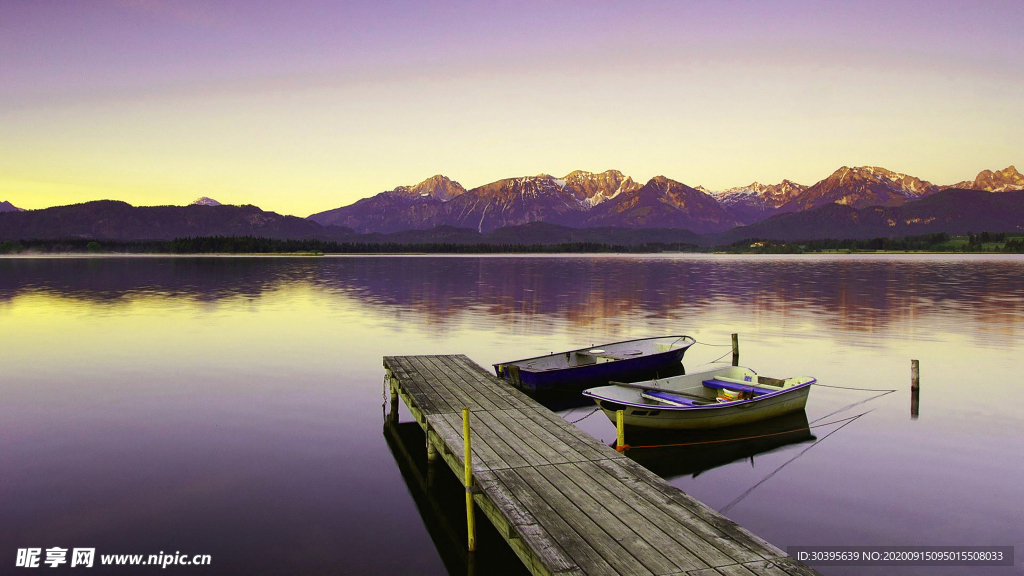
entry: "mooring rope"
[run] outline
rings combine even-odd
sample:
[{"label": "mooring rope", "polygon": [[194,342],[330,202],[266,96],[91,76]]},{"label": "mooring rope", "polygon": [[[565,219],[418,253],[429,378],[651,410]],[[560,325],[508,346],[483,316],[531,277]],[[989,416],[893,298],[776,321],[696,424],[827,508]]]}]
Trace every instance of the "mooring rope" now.
[{"label": "mooring rope", "polygon": [[574,424],[579,422],[587,418],[592,415],[598,411],[599,407],[596,407],[584,416],[575,420],[569,421],[570,424]]},{"label": "mooring rope", "polygon": [[785,467],[802,456],[811,449],[818,445],[830,436],[861,417],[871,412],[871,410],[846,419],[845,423],[830,432],[810,445],[790,459],[785,462],[758,482],[752,486],[731,502],[718,511],[722,513],[726,513],[733,507],[750,495],[753,491],[773,477]]},{"label": "mooring rope", "polygon": [[697,341],[695,338],[694,343],[697,344],[712,347],[732,347],[732,344],[711,344],[703,342]]},{"label": "mooring rope", "polygon": [[699,367],[715,363],[717,363],[727,356],[729,356],[733,352],[729,351],[715,359],[714,360],[697,365],[696,367]]},{"label": "mooring rope", "polygon": [[863,400],[850,404],[823,416],[812,422],[812,424],[819,421],[830,417],[845,411],[849,409],[866,403],[872,400],[879,398],[897,391],[898,390],[883,390],[881,393],[867,398]]},{"label": "mooring rope", "polygon": [[860,391],[881,392],[890,393],[898,391],[898,389],[874,389],[868,388],[848,387],[832,385],[822,384],[815,382],[814,385],[817,386],[832,388],[850,390]]}]

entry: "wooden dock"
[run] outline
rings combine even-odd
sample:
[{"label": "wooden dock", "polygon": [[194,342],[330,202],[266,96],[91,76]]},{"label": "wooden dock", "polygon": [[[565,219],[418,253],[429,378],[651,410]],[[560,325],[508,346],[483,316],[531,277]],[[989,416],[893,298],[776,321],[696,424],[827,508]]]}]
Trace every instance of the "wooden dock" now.
[{"label": "wooden dock", "polygon": [[809,576],[815,572],[611,448],[598,441],[462,355],[384,357],[384,366],[394,402],[400,397],[427,436],[428,460],[440,456],[460,478],[464,472],[462,407],[471,410],[473,500],[533,574],[645,574],[703,576]]}]

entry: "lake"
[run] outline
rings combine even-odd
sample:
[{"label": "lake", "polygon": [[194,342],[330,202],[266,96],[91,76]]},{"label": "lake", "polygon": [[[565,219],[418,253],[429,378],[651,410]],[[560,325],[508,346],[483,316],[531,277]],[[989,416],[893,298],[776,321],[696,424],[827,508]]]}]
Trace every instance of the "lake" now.
[{"label": "lake", "polygon": [[[564,256],[183,257],[0,258],[0,565],[13,566],[17,548],[88,547],[105,554],[209,554],[210,568],[170,566],[170,573],[263,574],[524,573],[516,558],[479,514],[479,550],[471,561],[461,547],[465,527],[461,485],[447,469],[426,470],[423,436],[402,406],[399,424],[385,422],[382,355],[463,353],[483,364],[648,335],[689,334],[698,340],[683,360],[688,371],[707,369],[729,349],[730,333],[740,333],[740,362],[770,376],[814,375],[823,385],[897,391],[887,393],[819,387],[812,390],[805,415],[780,425],[812,429],[763,439],[628,453],[678,487],[783,549],[798,545],[1015,545],[1016,566],[973,570],[987,575],[1019,574],[1024,563],[1024,505],[1018,492],[1024,468],[1019,441],[1024,430],[1024,258],[1017,256],[852,256],[568,255]],[[554,407],[588,433],[613,443],[614,426],[591,406],[562,398]],[[963,574],[972,569],[828,567],[823,574]],[[910,417],[910,359],[921,364],[920,416]]]}]

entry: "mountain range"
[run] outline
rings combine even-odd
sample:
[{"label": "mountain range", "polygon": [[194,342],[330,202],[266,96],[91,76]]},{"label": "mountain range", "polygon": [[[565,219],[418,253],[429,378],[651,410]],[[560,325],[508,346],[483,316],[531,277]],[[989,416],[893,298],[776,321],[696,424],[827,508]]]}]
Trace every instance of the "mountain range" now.
[{"label": "mountain range", "polygon": [[7,212],[19,212],[23,209],[18,208],[13,205],[8,201],[0,202],[0,213]]},{"label": "mountain range", "polygon": [[135,239],[167,239],[186,236],[252,235],[276,238],[315,238],[356,242],[482,242],[528,243],[531,234],[541,243],[587,242],[614,237],[625,243],[657,242],[658,233],[669,242],[719,242],[750,238],[776,239],[861,238],[936,232],[1017,231],[1024,229],[1024,219],[1017,207],[1023,197],[1024,177],[1012,165],[1000,171],[982,171],[975,179],[943,187],[915,177],[880,167],[843,167],[810,187],[787,180],[769,185],[758,183],[717,192],[690,186],[660,175],[642,184],[614,169],[599,173],[575,171],[559,178],[547,174],[503,179],[468,190],[455,181],[439,174],[413,186],[401,186],[345,206],[303,218],[266,212],[254,206],[227,206],[204,196],[188,206],[133,207],[123,202],[103,201],[23,212],[6,202],[0,204],[0,240],[60,238]]},{"label": "mountain range", "polygon": [[711,191],[659,176],[642,185],[614,169],[597,174],[578,170],[560,178],[545,174],[501,180],[469,190],[440,174],[414,186],[405,186],[364,199],[350,205],[311,215],[310,219],[324,225],[343,225],[362,233],[425,229],[440,225],[478,229],[479,233],[530,222],[543,222],[575,227],[681,227],[700,233],[713,233],[759,222],[780,213],[800,212],[832,204],[861,208],[873,206],[898,206],[952,188],[999,192],[1024,189],[1024,177],[1012,166],[998,172],[982,171],[975,180],[942,187],[916,177],[878,167],[843,167],[810,187],[786,179],[776,185],[756,183],[722,191]]},{"label": "mountain range", "polygon": [[441,225],[475,229],[481,233],[537,221],[574,227],[685,228],[700,233],[722,231],[741,224],[711,196],[663,176],[654,177],[643,186],[615,169],[600,173],[576,171],[559,178],[547,174],[499,180],[467,191],[458,183],[439,175],[413,187],[402,187],[361,200],[351,205],[312,215],[310,219],[321,224],[347,226],[361,233],[380,232],[384,233],[413,229],[426,229]]},{"label": "mountain range", "polygon": [[1002,232],[1024,232],[1024,190],[1015,190],[997,194],[982,190],[967,190],[950,188],[898,206],[870,206],[859,208],[850,205],[834,203],[801,212],[784,213],[754,224],[733,229],[715,237],[716,243],[724,244],[750,238],[789,241],[820,239],[863,239],[883,237],[899,237],[943,232],[958,235],[981,231]]}]

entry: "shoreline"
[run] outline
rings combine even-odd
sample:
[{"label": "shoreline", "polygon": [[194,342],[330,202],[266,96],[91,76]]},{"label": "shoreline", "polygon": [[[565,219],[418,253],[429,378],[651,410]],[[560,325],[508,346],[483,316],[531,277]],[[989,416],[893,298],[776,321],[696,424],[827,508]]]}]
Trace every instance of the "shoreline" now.
[{"label": "shoreline", "polygon": [[583,252],[427,252],[403,251],[399,252],[292,253],[133,253],[129,252],[89,253],[76,252],[0,254],[0,260],[62,259],[187,258],[327,258],[350,257],[452,257],[459,258],[482,257],[589,257],[708,257],[766,257],[770,258],[834,256],[838,257],[857,256],[979,256],[987,257],[998,256],[1024,256],[1020,253],[998,252],[903,251],[797,252],[768,253],[764,252],[730,252],[720,251],[698,252],[635,252],[629,251]]}]

